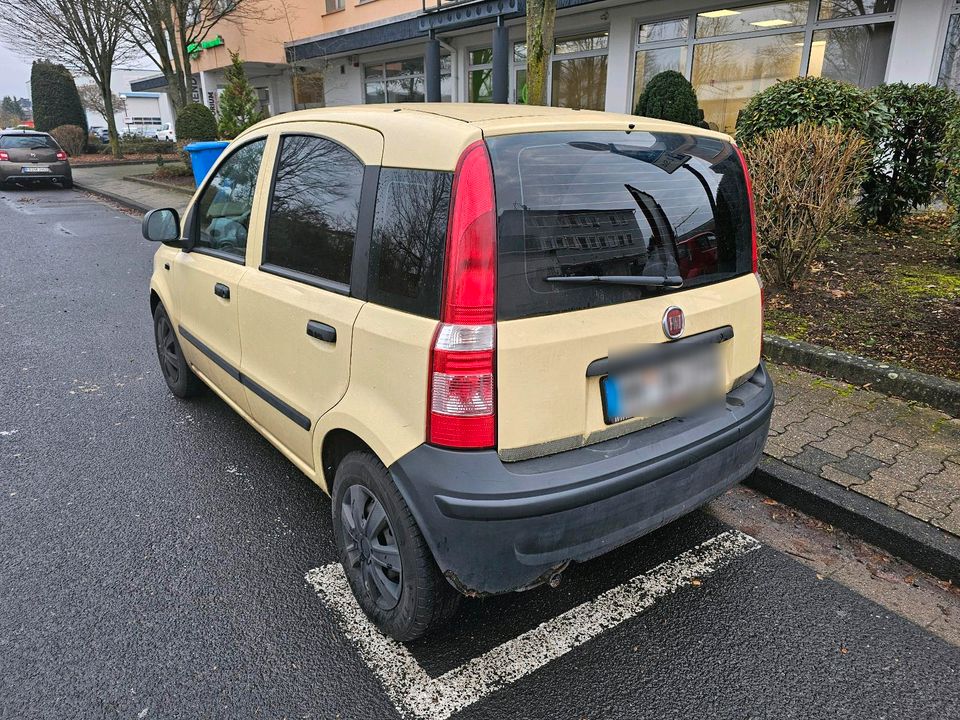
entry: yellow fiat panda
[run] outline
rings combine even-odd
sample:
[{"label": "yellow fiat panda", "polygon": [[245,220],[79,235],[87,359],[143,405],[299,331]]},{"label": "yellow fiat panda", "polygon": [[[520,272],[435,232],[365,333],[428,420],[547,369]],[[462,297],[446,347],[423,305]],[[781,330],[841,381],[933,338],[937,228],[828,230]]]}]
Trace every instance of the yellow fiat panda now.
[{"label": "yellow fiat panda", "polygon": [[752,472],[761,456],[773,405],[773,386],[760,360],[762,312],[750,184],[742,156],[728,136],[684,125],[617,114],[514,105],[420,104],[317,109],[276,116],[247,130],[223,152],[181,218],[174,209],[153,210],[143,218],[143,236],[159,243],[151,283],[151,304],[159,364],[171,393],[185,399],[207,385],[332,497],[335,538],[345,573],[361,607],[383,631],[403,642],[420,636],[453,614],[459,599],[554,584],[571,561],[584,561],[627,543],[702,505]]}]

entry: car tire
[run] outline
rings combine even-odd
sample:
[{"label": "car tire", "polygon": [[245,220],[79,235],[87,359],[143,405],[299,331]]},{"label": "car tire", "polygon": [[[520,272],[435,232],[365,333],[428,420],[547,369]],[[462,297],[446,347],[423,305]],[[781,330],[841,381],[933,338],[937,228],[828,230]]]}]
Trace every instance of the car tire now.
[{"label": "car tire", "polygon": [[[371,452],[357,451],[347,454],[337,468],[333,488],[332,515],[337,548],[347,579],[362,610],[384,633],[401,642],[415,640],[448,621],[456,612],[461,596],[442,575],[411,512],[384,465]],[[399,567],[393,565],[398,559]]]},{"label": "car tire", "polygon": [[74,186],[72,178],[68,178],[61,181],[60,185],[62,189],[72,189]]},{"label": "car tire", "polygon": [[192,372],[184,356],[177,336],[172,324],[162,304],[158,304],[154,312],[154,336],[156,343],[158,359],[163,377],[172,394],[179,398],[184,399],[195,396],[202,391],[203,387],[202,381]]}]

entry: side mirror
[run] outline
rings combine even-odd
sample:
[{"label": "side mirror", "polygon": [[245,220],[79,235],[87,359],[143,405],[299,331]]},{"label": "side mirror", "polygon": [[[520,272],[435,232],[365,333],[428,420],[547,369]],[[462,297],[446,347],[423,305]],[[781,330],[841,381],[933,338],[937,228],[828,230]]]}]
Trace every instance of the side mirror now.
[{"label": "side mirror", "polygon": [[142,233],[144,238],[150,241],[164,243],[175,242],[180,239],[180,221],[178,212],[171,208],[149,210],[143,217],[142,226]]}]

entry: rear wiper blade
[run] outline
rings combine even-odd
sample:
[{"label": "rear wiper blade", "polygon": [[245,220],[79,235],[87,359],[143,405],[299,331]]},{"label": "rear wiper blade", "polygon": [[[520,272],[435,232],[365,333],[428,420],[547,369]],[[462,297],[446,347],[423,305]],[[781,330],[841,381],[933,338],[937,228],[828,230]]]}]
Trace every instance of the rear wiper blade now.
[{"label": "rear wiper blade", "polygon": [[681,287],[683,283],[683,278],[679,276],[617,276],[613,275],[603,276],[585,276],[557,276],[547,277],[545,281],[578,284],[611,284],[656,287]]}]

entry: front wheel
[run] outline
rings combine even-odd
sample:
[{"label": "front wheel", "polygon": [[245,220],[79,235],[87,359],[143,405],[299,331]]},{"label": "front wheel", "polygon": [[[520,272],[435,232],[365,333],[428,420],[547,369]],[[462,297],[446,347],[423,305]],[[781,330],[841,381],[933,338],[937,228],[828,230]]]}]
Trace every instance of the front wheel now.
[{"label": "front wheel", "polygon": [[344,458],[337,469],[334,482],[332,510],[337,546],[348,581],[359,604],[370,619],[384,632],[399,641],[410,641],[420,637],[448,620],[456,611],[460,597],[441,574],[410,511],[383,464],[370,452],[352,452]]},{"label": "front wheel", "polygon": [[154,328],[157,353],[162,375],[171,392],[178,398],[187,398],[197,395],[202,389],[202,383],[191,370],[184,356],[172,324],[163,306],[158,304],[154,313]]}]

